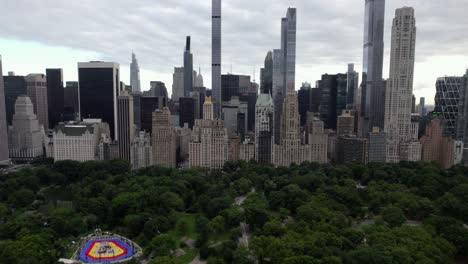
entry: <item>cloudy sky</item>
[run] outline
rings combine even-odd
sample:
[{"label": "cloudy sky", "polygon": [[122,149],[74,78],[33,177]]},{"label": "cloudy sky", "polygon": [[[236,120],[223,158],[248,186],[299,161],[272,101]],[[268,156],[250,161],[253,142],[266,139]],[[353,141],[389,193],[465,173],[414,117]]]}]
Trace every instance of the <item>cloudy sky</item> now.
[{"label": "cloudy sky", "polygon": [[[0,17],[0,53],[3,57],[4,72],[14,71],[18,74],[45,72],[46,67],[63,67],[66,81],[77,80],[77,61],[102,60],[120,62],[123,82],[129,83],[129,65],[132,49],[136,53],[140,63],[143,90],[148,89],[150,80],[163,80],[171,93],[173,67],[182,65],[185,36],[191,34],[195,68],[201,67],[206,86],[211,86],[211,40],[211,0],[85,0],[75,1],[53,0],[0,0],[0,5],[3,11]],[[297,63],[297,89],[304,80],[313,83],[320,78],[321,74],[345,72],[348,63],[355,63],[360,72],[362,61],[364,0],[223,0],[223,71],[249,75],[256,71],[257,79],[267,51],[280,47],[280,21],[289,6],[298,8]],[[462,75],[468,67],[468,33],[468,0],[387,0],[386,12],[384,77],[388,77],[391,22],[396,8],[407,5],[415,7],[418,30],[414,92],[418,96],[425,96],[431,104],[435,93],[434,83],[437,77],[447,75]]]}]

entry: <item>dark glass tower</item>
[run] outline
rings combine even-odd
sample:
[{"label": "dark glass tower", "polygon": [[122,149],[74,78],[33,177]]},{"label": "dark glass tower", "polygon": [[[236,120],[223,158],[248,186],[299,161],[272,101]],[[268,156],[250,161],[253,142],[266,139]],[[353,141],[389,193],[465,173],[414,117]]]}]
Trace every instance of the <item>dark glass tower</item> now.
[{"label": "dark glass tower", "polygon": [[363,68],[361,88],[362,93],[361,98],[361,113],[364,117],[363,130],[365,136],[372,130],[372,127],[379,127],[382,131],[384,127],[385,111],[385,88],[382,81],[383,62],[384,50],[384,29],[385,7],[385,0],[365,0],[365,7],[364,33],[363,56]]},{"label": "dark glass tower", "polygon": [[100,118],[104,122],[108,123],[110,128],[111,136],[114,140],[118,140],[117,121],[117,97],[119,93],[120,78],[119,73],[119,64],[110,62],[91,62],[87,63],[78,63],[79,90],[80,114],[81,118]]},{"label": "dark glass tower", "polygon": [[5,97],[6,113],[7,124],[12,125],[12,121],[15,110],[15,103],[17,99],[20,95],[27,95],[27,84],[24,76],[7,75],[9,76],[3,76],[4,86]]},{"label": "dark glass tower", "polygon": [[346,109],[346,94],[347,74],[340,74],[332,75],[324,74],[319,82],[320,94],[321,97],[319,111],[320,109],[320,119],[324,121],[325,128],[330,129],[336,130],[337,126],[337,117],[341,114],[342,110]]},{"label": "dark glass tower", "polygon": [[141,97],[140,100],[140,104],[141,130],[143,130],[149,133],[152,131],[152,126],[153,112],[157,110],[157,109],[161,109],[165,106],[167,106],[167,98],[163,97]]},{"label": "dark glass tower", "polygon": [[193,82],[194,84],[193,77],[193,55],[191,52],[191,40],[190,36],[187,36],[186,40],[186,44],[184,54],[184,97],[188,97],[193,90]]},{"label": "dark glass tower", "polygon": [[273,54],[270,50],[265,58],[264,67],[261,71],[261,93],[268,94],[272,94],[273,86]]},{"label": "dark glass tower", "polygon": [[63,73],[62,69],[46,69],[47,90],[48,104],[49,128],[53,129],[59,122],[63,121],[64,101],[64,92]]},{"label": "dark glass tower", "polygon": [[192,129],[194,124],[195,118],[195,102],[194,98],[188,97],[181,97],[183,98],[179,98],[179,126],[183,128],[185,123],[188,123],[189,128]]}]

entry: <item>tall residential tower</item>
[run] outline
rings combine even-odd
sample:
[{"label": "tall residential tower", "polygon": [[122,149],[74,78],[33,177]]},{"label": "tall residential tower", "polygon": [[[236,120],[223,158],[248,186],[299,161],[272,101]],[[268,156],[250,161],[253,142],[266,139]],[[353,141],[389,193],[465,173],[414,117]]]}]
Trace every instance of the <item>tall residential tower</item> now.
[{"label": "tall residential tower", "polygon": [[393,21],[391,41],[390,72],[386,90],[385,115],[385,132],[387,135],[387,162],[397,162],[401,160],[418,160],[418,151],[420,160],[421,144],[414,142],[418,139],[410,134],[412,105],[414,67],[415,59],[416,29],[414,10],[412,7],[404,7],[396,10],[395,17]]},{"label": "tall residential tower", "polygon": [[385,88],[382,82],[383,61],[384,53],[384,29],[385,7],[385,0],[365,0],[364,42],[363,47],[363,68],[361,90],[361,113],[364,119],[362,132],[365,135],[372,130],[372,127],[378,127],[382,129],[384,125]]},{"label": "tall residential tower", "polygon": [[215,113],[216,117],[220,117],[221,113],[221,102],[222,97],[221,86],[221,9],[222,7],[221,0],[212,0],[212,92],[214,101]]}]

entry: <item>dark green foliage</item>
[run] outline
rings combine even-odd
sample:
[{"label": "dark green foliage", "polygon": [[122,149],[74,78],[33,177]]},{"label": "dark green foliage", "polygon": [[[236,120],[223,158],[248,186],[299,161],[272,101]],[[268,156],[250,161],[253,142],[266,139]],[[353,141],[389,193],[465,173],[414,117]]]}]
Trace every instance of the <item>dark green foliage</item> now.
[{"label": "dark green foliage", "polygon": [[[378,264],[395,263],[454,263],[455,258],[465,260],[468,255],[468,179],[468,167],[458,166],[446,172],[433,163],[416,163],[324,166],[314,163],[306,163],[285,168],[274,168],[269,165],[241,162],[227,162],[223,170],[211,171],[201,169],[177,170],[154,167],[132,172],[128,163],[121,161],[79,163],[70,161],[43,163],[33,168],[9,174],[0,174],[0,263],[55,263],[59,257],[70,257],[70,242],[99,228],[119,233],[136,241],[144,248],[146,256],[156,255],[149,263],[181,263],[170,253],[183,246],[182,237],[196,239],[195,247],[190,254],[198,254],[209,263],[331,264],[374,263]],[[239,246],[238,239],[242,234],[240,222],[248,222],[250,233],[249,249]],[[235,197],[246,196],[241,206],[234,204]]]}]

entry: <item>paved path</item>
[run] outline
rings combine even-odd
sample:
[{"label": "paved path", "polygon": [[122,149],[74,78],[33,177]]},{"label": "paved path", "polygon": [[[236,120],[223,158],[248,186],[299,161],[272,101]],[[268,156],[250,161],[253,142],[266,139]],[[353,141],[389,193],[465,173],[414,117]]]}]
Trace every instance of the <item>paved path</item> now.
[{"label": "paved path", "polygon": [[[240,223],[240,227],[242,234],[240,238],[239,236],[239,245],[244,246],[244,247],[248,248],[251,235],[249,230],[249,226],[247,222],[242,222]],[[238,206],[242,206],[245,201],[248,197],[250,195],[254,193],[255,193],[255,188],[252,188],[250,193],[246,194],[246,195],[235,198],[235,200],[234,205]],[[242,211],[245,208],[241,208]]]},{"label": "paved path", "polygon": [[193,261],[189,263],[192,264],[205,264],[208,262],[204,261],[201,260],[199,255],[197,255]]}]

